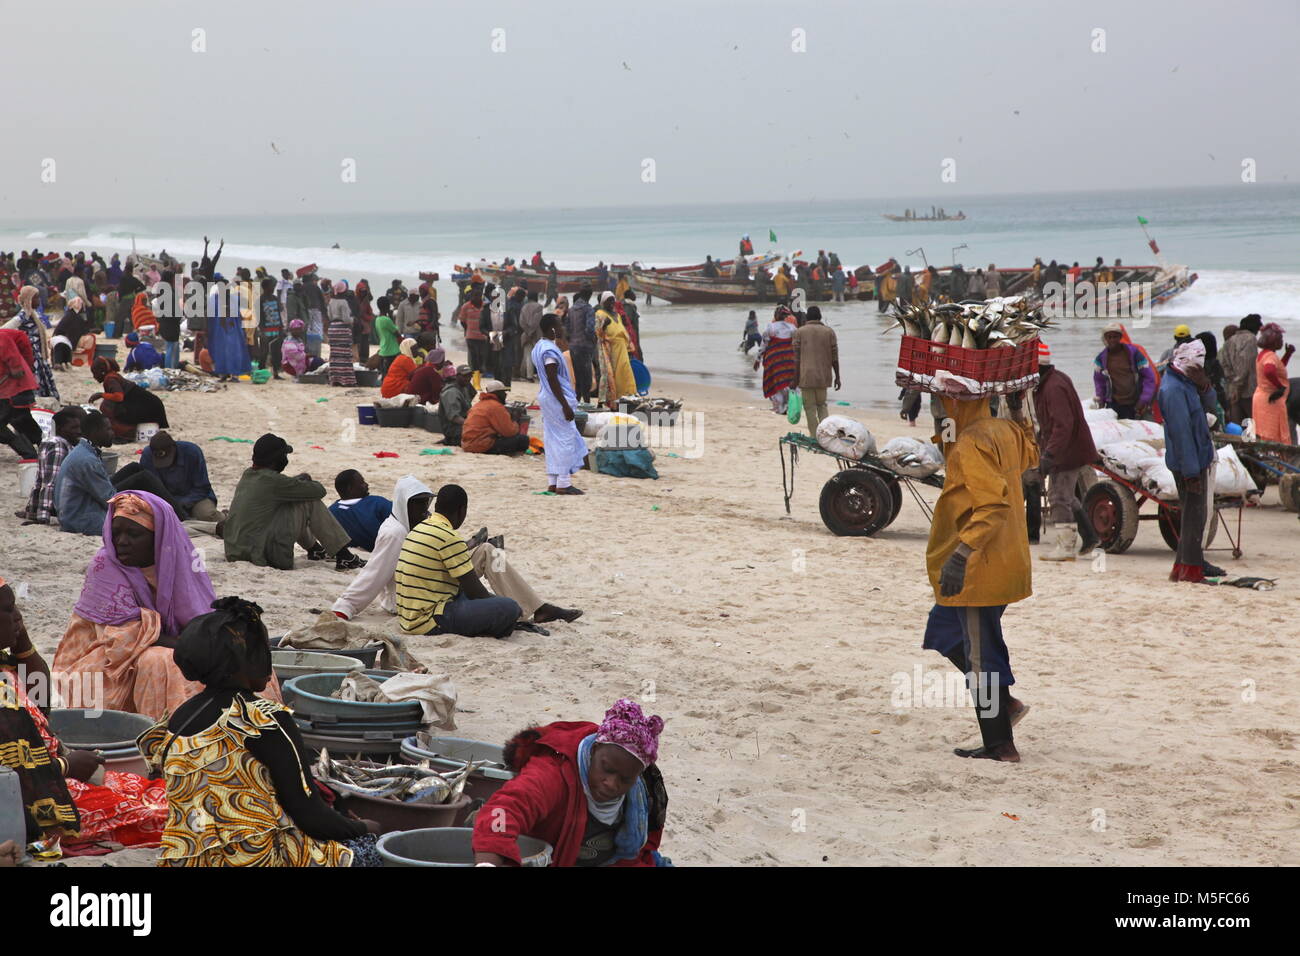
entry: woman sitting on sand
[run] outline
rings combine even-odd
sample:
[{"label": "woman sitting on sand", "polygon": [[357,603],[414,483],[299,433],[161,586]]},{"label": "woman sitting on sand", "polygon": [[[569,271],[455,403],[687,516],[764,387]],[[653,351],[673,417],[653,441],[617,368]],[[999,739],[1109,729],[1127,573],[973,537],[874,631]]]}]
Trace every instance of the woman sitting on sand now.
[{"label": "woman sitting on sand", "polygon": [[73,365],[74,354],[80,354],[83,350],[83,339],[89,335],[90,325],[85,310],[85,302],[78,297],[69,301],[63,315],[52,331],[51,338],[52,364],[54,369],[65,371]]},{"label": "woman sitting on sand", "polygon": [[219,867],[246,866],[351,866],[358,849],[368,862],[374,857],[372,834],[379,826],[346,817],[326,805],[302,756],[308,751],[289,708],[258,696],[272,677],[272,658],[259,606],[235,597],[214,601],[215,610],[192,619],[176,642],[175,660],[185,677],[203,685],[202,691],[140,737],[140,746],[151,766],[165,777],[170,811],[162,839],[160,866]]},{"label": "woman sitting on sand", "polygon": [[40,851],[56,854],[60,840],[86,842],[106,839],[127,846],[157,846],[167,815],[165,787],[130,772],[105,771],[101,783],[88,783],[100,768],[104,759],[88,751],[67,749],[49,729],[46,716],[28,694],[49,700],[51,687],[50,669],[29,639],[13,590],[0,577],[0,764],[17,771],[28,815],[27,842],[44,841]]},{"label": "woman sitting on sand", "polygon": [[86,705],[144,714],[157,718],[172,711],[201,688],[184,678],[171,656],[178,635],[192,619],[208,611],[216,594],[184,527],[170,506],[150,493],[136,491],[111,497],[101,547],[88,566],[83,588],[53,661],[57,672],[103,682],[101,698]]},{"label": "woman sitting on sand", "polygon": [[115,360],[98,357],[91,364],[92,375],[103,387],[103,391],[92,394],[88,400],[90,404],[101,399],[100,409],[110,422],[116,438],[123,443],[135,441],[138,425],[145,423],[155,423],[162,429],[170,428],[164,403],[155,393],[134,383],[122,375]]},{"label": "woman sitting on sand", "polygon": [[553,847],[551,866],[671,866],[671,862],[659,853],[668,800],[662,777],[655,763],[663,721],[657,716],[646,717],[636,703],[623,698],[610,708],[600,726],[589,722],[557,722],[520,731],[505,746],[505,763],[517,776],[492,795],[477,813],[472,842],[476,862],[497,865],[520,862],[517,839],[522,835],[541,839]]},{"label": "woman sitting on sand", "polygon": [[383,379],[383,384],[379,390],[383,398],[391,398],[411,392],[411,377],[424,357],[424,353],[417,349],[415,338],[402,338],[402,345],[398,345],[398,354]]}]

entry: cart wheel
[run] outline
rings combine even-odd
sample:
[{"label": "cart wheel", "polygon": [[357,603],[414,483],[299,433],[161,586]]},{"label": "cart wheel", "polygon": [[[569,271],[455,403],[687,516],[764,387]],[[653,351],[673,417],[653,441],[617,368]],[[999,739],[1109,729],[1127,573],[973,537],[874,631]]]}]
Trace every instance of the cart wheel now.
[{"label": "cart wheel", "polygon": [[1104,551],[1113,554],[1124,553],[1132,544],[1138,531],[1138,504],[1132,492],[1113,480],[1100,480],[1087,493],[1084,500],[1084,510]]},{"label": "cart wheel", "polygon": [[887,527],[895,521],[901,509],[903,499],[901,487],[901,483],[896,479],[887,481],[892,500],[890,515],[884,526]]},{"label": "cart wheel", "polygon": [[889,488],[882,478],[864,469],[852,468],[841,471],[828,480],[821,492],[819,504],[822,520],[834,534],[842,536],[872,536],[888,524],[893,504]]},{"label": "cart wheel", "polygon": [[[1176,552],[1178,548],[1181,532],[1181,510],[1176,506],[1171,506],[1167,509],[1161,508],[1159,514],[1159,525],[1162,536],[1170,549]],[[1204,546],[1208,548],[1215,538],[1219,524],[1217,507],[1206,519],[1209,524],[1208,534]]]}]

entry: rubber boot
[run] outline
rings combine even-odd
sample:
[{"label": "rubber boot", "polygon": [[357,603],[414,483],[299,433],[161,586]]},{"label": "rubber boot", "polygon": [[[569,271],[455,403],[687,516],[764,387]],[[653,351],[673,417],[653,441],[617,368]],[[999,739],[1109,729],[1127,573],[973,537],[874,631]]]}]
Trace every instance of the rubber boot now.
[{"label": "rubber boot", "polygon": [[1068,525],[1056,525],[1048,524],[1046,528],[1048,532],[1048,538],[1053,541],[1052,548],[1046,553],[1039,555],[1040,560],[1060,562],[1077,560],[1077,547],[1075,531]]}]

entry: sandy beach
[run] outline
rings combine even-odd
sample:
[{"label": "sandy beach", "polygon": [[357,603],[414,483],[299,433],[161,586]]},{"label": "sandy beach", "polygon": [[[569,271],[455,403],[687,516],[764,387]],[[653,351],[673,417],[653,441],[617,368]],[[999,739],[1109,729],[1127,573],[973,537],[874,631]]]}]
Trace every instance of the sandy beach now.
[{"label": "sandy beach", "polygon": [[[836,466],[822,455],[801,457],[790,517],[783,508],[777,438],[793,428],[760,395],[661,380],[654,392],[681,398],[702,429],[699,457],[682,447],[657,448],[658,482],[576,475],[584,498],[540,496],[546,477],[539,457],[421,456],[439,437],[422,431],[355,427],[355,405],[368,402],[377,390],[238,382],[219,394],[165,394],[174,437],[202,444],[223,507],[247,463],[251,446],[211,440],[277,432],[295,447],[290,466],[327,484],[344,467],[361,468],[375,493],[391,495],[395,479],[412,472],[431,486],[459,482],[471,496],[466,535],[485,524],[547,600],[587,611],[581,621],[501,641],[443,636],[410,639],[423,662],[452,676],[460,690],[460,734],[497,742],[529,723],[598,718],[615,698],[630,695],[666,719],[660,762],[671,799],[662,850],[680,865],[866,864],[1141,865],[1300,864],[1299,662],[1287,648],[1295,633],[1297,517],[1279,510],[1275,488],[1243,516],[1244,558],[1210,552],[1229,572],[1280,578],[1273,592],[1170,584],[1172,554],[1149,522],[1128,554],[1055,566],[1034,560],[1034,597],[1008,609],[1004,622],[1020,696],[1033,710],[1016,731],[1020,765],[958,760],[951,749],[979,739],[968,700],[908,705],[917,667],[946,679],[951,665],[919,644],[933,596],[924,574],[926,516],[908,496],[897,521],[876,539],[837,538],[820,521],[816,496]],[[27,590],[20,604],[37,647],[51,661],[98,539],[19,525],[17,461],[0,459],[7,551],[0,574]],[[348,576],[302,555],[292,573],[227,563],[216,539],[201,538],[216,591],[258,601],[272,635],[306,623],[337,596]],[[898,434],[923,432],[892,419],[832,407],[867,423],[881,443]],[[84,399],[97,389],[87,370],[57,376],[65,399]],[[146,864],[148,850],[79,862]],[[373,609],[358,622],[396,632],[394,620]],[[518,382],[510,397],[532,399],[536,386]],[[122,465],[139,446],[121,446]]]}]

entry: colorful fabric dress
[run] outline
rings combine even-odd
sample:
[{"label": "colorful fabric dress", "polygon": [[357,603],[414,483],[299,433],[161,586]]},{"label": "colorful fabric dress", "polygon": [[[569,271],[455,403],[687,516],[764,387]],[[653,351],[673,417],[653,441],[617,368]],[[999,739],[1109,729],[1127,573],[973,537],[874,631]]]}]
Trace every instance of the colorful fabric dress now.
[{"label": "colorful fabric dress", "polygon": [[281,360],[283,369],[296,377],[305,373],[307,369],[307,352],[303,339],[290,336],[285,340],[282,350]]},{"label": "colorful fabric dress", "polygon": [[[1261,348],[1256,358],[1256,388],[1252,400],[1252,416],[1254,421],[1256,436],[1260,440],[1292,444],[1292,435],[1287,410],[1287,401],[1291,391],[1286,368],[1274,350]],[[1279,388],[1284,389],[1283,395],[1273,403],[1269,401],[1270,394]]]},{"label": "colorful fabric dress", "polygon": [[627,395],[635,395],[637,391],[629,357],[629,335],[620,318],[616,313],[601,310],[597,315],[601,376],[601,386],[600,395],[608,407],[615,408],[620,397]]},{"label": "colorful fabric dress", "polygon": [[356,385],[356,377],[353,365],[353,327],[351,310],[346,300],[341,296],[337,296],[330,301],[328,308],[329,321],[329,368],[328,377],[330,385],[351,387]]},{"label": "colorful fabric dress", "polygon": [[[158,846],[167,814],[167,799],[163,781],[152,781],[131,772],[106,771],[101,786],[61,776],[58,760],[63,753],[63,746],[50,730],[45,716],[30,699],[18,682],[16,673],[11,673],[12,683],[0,681],[0,722],[5,721],[3,710],[6,690],[24,708],[43,745],[45,754],[75,807],[71,826],[63,819],[56,824],[65,828],[64,844],[107,840],[127,846]],[[56,800],[54,804],[42,804],[42,820],[48,820],[51,816],[68,818],[67,807]],[[29,763],[44,764],[40,754],[33,751]],[[6,738],[0,731],[0,741]]]},{"label": "colorful fabric dress", "polygon": [[61,401],[50,364],[50,347],[47,335],[49,325],[43,315],[27,310],[21,310],[18,317],[19,321],[18,328],[26,333],[32,345],[33,357],[33,370],[38,383],[38,394],[51,397]]},{"label": "colorful fabric dress", "polygon": [[795,371],[793,341],[794,326],[784,320],[771,322],[764,337],[766,341],[763,353],[763,394],[770,399],[785,394],[795,383]]},{"label": "colorful fabric dress", "polygon": [[[316,866],[351,866],[353,853],[341,842],[316,840],[297,829],[279,801],[269,769],[249,752],[247,739],[270,733],[284,733],[274,714],[287,708],[264,698],[250,702],[237,695],[227,710],[209,727],[193,735],[171,735],[164,720],[140,736],[140,746],[152,768],[162,771],[166,782],[169,809],[158,865],[167,867]],[[303,789],[310,789],[310,782],[302,778]]]},{"label": "colorful fabric dress", "polygon": [[52,836],[74,837],[79,829],[80,821],[55,754],[51,754],[27,704],[27,699],[17,680],[8,673],[0,681],[0,764],[18,773],[22,803],[26,812],[27,842],[39,841],[48,833]]}]

